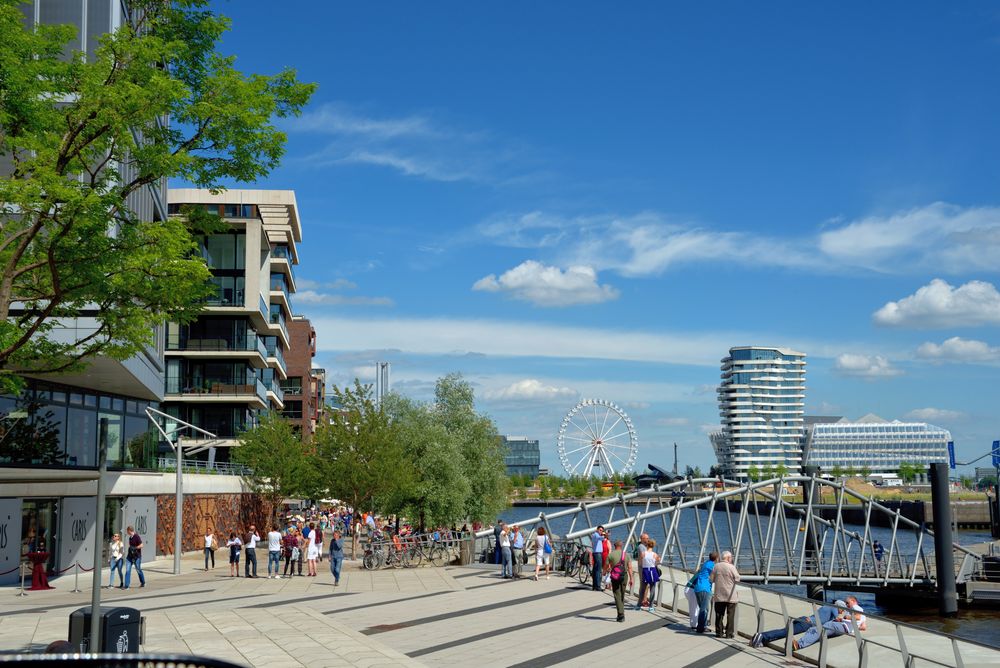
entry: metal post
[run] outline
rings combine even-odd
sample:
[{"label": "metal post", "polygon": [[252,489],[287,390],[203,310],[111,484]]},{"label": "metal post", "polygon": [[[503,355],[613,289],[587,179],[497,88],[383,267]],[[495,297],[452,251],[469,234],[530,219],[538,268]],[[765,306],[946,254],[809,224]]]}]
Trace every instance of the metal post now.
[{"label": "metal post", "polygon": [[[814,559],[819,559],[820,553],[814,523],[812,519],[814,502],[813,495],[815,489],[816,479],[820,474],[820,466],[803,466],[803,475],[809,476],[814,479],[807,485],[803,486],[803,500],[807,507],[805,545],[805,554],[811,554]],[[824,600],[824,589],[822,584],[811,583],[807,585],[808,597],[815,600]],[[800,560],[800,574],[802,564]]]},{"label": "metal post", "polygon": [[956,589],[954,555],[952,544],[952,527],[949,512],[948,465],[944,463],[935,463],[930,465],[936,570],[937,585],[940,615],[944,617],[952,617],[957,615],[957,593]]},{"label": "metal post", "polygon": [[20,592],[15,596],[19,597],[23,597],[28,596],[24,589],[24,568],[25,562],[20,561],[19,566],[20,564],[19,574],[20,572]]},{"label": "metal post", "polygon": [[175,502],[175,530],[173,572],[176,576],[180,574],[180,562],[182,545],[183,517],[183,513],[182,454],[183,450],[179,436],[175,445],[176,461]]},{"label": "metal post", "polygon": [[106,476],[107,470],[108,432],[109,422],[108,418],[101,418],[99,424],[99,432],[98,471],[96,505],[95,530],[91,608],[90,641],[89,645],[90,651],[96,653],[100,652],[101,642],[100,636],[101,628],[100,619],[101,597],[101,565],[103,549],[104,520],[106,501]]},{"label": "metal post", "polygon": [[80,593],[83,591],[79,589],[79,565],[78,561],[74,563],[74,589],[71,590],[71,593]]}]

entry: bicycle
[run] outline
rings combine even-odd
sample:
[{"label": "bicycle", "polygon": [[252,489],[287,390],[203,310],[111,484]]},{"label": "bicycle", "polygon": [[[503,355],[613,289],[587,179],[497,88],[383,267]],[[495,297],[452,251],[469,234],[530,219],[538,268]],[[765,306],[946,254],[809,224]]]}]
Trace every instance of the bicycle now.
[{"label": "bicycle", "polygon": [[380,568],[385,564],[386,556],[384,545],[382,542],[377,542],[369,541],[365,546],[365,550],[363,555],[362,562],[363,567],[367,570],[376,570]]}]

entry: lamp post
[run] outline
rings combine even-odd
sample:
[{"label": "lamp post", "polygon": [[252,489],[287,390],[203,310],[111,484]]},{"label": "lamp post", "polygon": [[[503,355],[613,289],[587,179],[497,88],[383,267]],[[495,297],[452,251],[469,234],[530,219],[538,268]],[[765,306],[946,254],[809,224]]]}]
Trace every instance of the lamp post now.
[{"label": "lamp post", "polygon": [[[175,452],[176,456],[175,503],[175,530],[173,574],[180,574],[180,560],[182,545],[183,517],[183,446],[180,442],[179,432],[183,429],[188,428],[205,435],[210,439],[216,439],[217,435],[155,409],[147,407],[145,411],[148,418]],[[159,418],[172,422],[178,425],[167,431],[161,426]],[[194,453],[208,449],[207,445],[193,447],[189,452]],[[176,442],[171,438],[176,435]]]},{"label": "lamp post", "polygon": [[108,440],[108,430],[109,422],[108,418],[100,418],[99,427],[98,460],[98,472],[96,502],[95,532],[91,607],[89,648],[91,653],[99,653],[101,638],[100,610],[101,600],[101,567],[103,546],[104,520],[106,501],[106,484]]}]

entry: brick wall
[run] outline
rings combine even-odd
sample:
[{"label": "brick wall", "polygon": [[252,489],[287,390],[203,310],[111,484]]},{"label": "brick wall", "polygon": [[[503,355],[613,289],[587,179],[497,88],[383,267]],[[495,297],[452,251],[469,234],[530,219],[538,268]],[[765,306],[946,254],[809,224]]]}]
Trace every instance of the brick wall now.
[{"label": "brick wall", "polygon": [[302,416],[300,420],[296,420],[301,426],[301,432],[307,441],[312,437],[313,425],[312,419],[316,412],[315,397],[311,392],[310,372],[315,351],[315,332],[309,320],[305,318],[297,317],[287,323],[289,332],[290,348],[285,353],[287,372],[289,377],[300,377],[302,381],[302,394],[285,393],[285,400],[302,401]]},{"label": "brick wall", "polygon": [[[219,545],[224,545],[231,531],[242,534],[250,524],[256,524],[260,535],[267,531],[267,521],[272,515],[270,505],[257,494],[218,494],[214,495],[185,495],[183,513],[184,528],[182,538],[182,551],[201,550],[204,546],[204,537],[209,527],[213,528]],[[157,554],[174,554],[175,500],[174,495],[158,495],[157,500]]]}]

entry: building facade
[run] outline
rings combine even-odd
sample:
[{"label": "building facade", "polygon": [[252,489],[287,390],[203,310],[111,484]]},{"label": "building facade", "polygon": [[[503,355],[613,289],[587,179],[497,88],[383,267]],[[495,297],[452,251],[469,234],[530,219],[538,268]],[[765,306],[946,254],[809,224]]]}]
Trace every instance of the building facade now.
[{"label": "building facade", "polygon": [[778,470],[780,466],[789,473],[799,473],[802,465],[802,448],[806,355],[786,348],[745,346],[731,348],[728,356],[721,360],[721,382],[717,390],[722,429],[709,435],[724,476],[747,480],[750,468]]},{"label": "building facade", "polygon": [[310,439],[315,431],[321,408],[325,405],[325,370],[313,368],[313,362],[316,352],[316,333],[309,320],[302,315],[294,315],[289,324],[289,332],[291,339],[291,349],[286,357],[288,368],[288,378],[281,383],[285,394],[285,404],[282,415],[293,422],[306,440]]},{"label": "building facade", "polygon": [[540,448],[538,439],[530,439],[524,436],[513,436],[505,435],[500,437],[502,444],[506,450],[505,461],[508,476],[527,475],[533,479],[538,477],[540,464]]},{"label": "building facade", "polygon": [[240,432],[256,425],[262,412],[285,410],[285,394],[281,385],[288,377],[286,354],[291,345],[291,296],[296,291],[292,268],[298,261],[296,244],[302,241],[301,228],[294,191],[230,190],[216,194],[200,189],[170,189],[170,215],[182,215],[186,207],[197,206],[221,217],[229,229],[199,239],[201,251],[212,272],[216,292],[209,300],[204,313],[188,325],[169,323],[167,330],[166,357],[166,386],[162,411],[210,432],[217,437],[202,456],[215,461],[227,461]]},{"label": "building facade", "polygon": [[836,468],[847,471],[896,474],[903,463],[915,464],[922,467],[932,463],[945,463],[949,462],[947,446],[952,436],[948,430],[927,423],[888,421],[874,415],[867,415],[855,421],[817,422],[810,425],[804,439],[804,457],[807,464],[821,467],[822,471],[829,472]]}]

